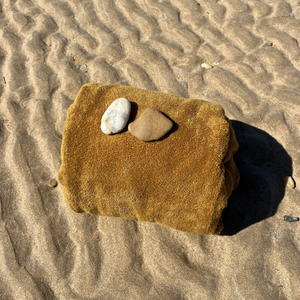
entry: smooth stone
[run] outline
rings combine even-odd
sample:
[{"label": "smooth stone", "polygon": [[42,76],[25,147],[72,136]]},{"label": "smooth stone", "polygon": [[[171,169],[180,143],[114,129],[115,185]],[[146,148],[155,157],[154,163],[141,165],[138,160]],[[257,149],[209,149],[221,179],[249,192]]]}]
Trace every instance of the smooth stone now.
[{"label": "smooth stone", "polygon": [[184,81],[181,81],[181,84],[186,88],[188,88],[188,84]]},{"label": "smooth stone", "polygon": [[57,180],[55,179],[51,179],[48,184],[50,187],[56,187],[58,184]]},{"label": "smooth stone", "polygon": [[128,125],[128,129],[131,134],[136,137],[142,141],[149,141],[158,140],[171,130],[173,126],[173,122],[165,116],[159,111],[153,108],[147,108],[140,116],[138,119]]},{"label": "smooth stone", "polygon": [[284,217],[284,221],[289,222],[295,222],[299,221],[299,218],[298,217],[294,217],[288,216],[285,215]]},{"label": "smooth stone", "polygon": [[284,184],[284,186],[289,188],[290,189],[294,189],[296,186],[296,184],[294,180],[291,176],[287,176],[283,178]]},{"label": "smooth stone", "polygon": [[271,41],[267,41],[266,44],[269,46],[273,46],[273,43]]},{"label": "smooth stone", "polygon": [[201,66],[202,68],[209,69],[213,68],[213,66],[209,64],[205,63],[202,63]]},{"label": "smooth stone", "polygon": [[128,122],[131,110],[131,103],[125,98],[118,98],[109,106],[103,115],[101,121],[101,129],[103,133],[108,134],[108,135],[117,133],[123,130]]}]

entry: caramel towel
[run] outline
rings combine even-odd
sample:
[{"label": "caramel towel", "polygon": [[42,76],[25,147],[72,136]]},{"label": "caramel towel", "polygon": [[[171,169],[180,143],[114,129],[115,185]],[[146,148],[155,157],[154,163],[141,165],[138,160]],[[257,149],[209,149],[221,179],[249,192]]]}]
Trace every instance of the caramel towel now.
[{"label": "caramel towel", "polygon": [[[196,99],[187,99],[164,93],[144,90],[115,84],[84,84],[74,102],[69,108],[62,141],[62,163],[58,176],[66,200],[73,211],[108,216],[120,217],[133,220],[155,222],[178,230],[202,234],[219,234],[223,227],[221,216],[230,195],[238,183],[239,174],[232,155],[239,149],[230,121],[225,117],[223,108],[218,104]],[[105,135],[100,128],[102,115],[113,101],[123,96],[131,102],[132,108],[129,122],[135,120],[148,106],[157,109],[170,118],[175,124],[173,132],[161,140],[152,142],[143,142],[131,135],[126,126],[122,132],[114,135]]]}]

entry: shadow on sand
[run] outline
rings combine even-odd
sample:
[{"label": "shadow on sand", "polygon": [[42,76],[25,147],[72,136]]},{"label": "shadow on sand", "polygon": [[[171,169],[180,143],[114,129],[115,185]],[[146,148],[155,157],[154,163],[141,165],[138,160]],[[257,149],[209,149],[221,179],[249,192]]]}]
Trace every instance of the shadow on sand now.
[{"label": "shadow on sand", "polygon": [[283,177],[292,175],[292,160],[285,150],[275,139],[265,132],[259,129],[238,121],[231,121],[240,147],[238,151],[233,157],[240,172],[240,182],[238,188],[233,192],[228,201],[228,205],[225,209],[222,216],[224,227],[221,235],[233,235],[253,224],[263,220],[275,214],[279,205],[285,194],[285,188],[283,182]]}]

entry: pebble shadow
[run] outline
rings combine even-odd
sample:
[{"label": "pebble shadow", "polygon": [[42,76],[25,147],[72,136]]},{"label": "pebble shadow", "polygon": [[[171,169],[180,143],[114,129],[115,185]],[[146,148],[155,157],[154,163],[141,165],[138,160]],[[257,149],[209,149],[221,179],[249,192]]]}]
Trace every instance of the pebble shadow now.
[{"label": "pebble shadow", "polygon": [[234,190],[228,201],[228,205],[223,212],[222,218],[224,224],[224,228],[221,235],[233,235],[253,224],[263,220],[275,214],[279,205],[283,198],[285,193],[285,188],[283,182],[283,177],[288,176],[292,176],[292,159],[281,145],[275,139],[265,132],[259,129],[238,121],[231,121],[240,148],[234,156],[235,162],[240,172],[240,183],[236,190]]},{"label": "pebble shadow", "polygon": [[172,134],[178,130],[179,126],[177,123],[166,114],[162,112],[161,112],[163,115],[172,121],[173,125],[172,129],[165,135],[158,141],[160,141],[164,140],[170,136]]},{"label": "pebble shadow", "polygon": [[129,119],[126,126],[125,127],[120,133],[122,133],[128,131],[128,124],[129,124],[135,120],[136,118],[137,113],[138,109],[138,106],[136,102],[134,102],[130,101],[131,105],[131,109]]}]

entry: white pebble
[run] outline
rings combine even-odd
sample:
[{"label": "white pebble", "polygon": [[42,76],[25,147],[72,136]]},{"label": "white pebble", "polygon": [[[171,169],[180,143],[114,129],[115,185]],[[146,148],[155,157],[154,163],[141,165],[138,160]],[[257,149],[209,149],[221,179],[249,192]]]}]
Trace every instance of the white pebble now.
[{"label": "white pebble", "polygon": [[125,98],[118,98],[109,106],[103,115],[101,121],[101,129],[103,133],[108,134],[112,134],[117,133],[123,130],[128,122],[131,110],[131,103]]},{"label": "white pebble", "polygon": [[287,187],[291,189],[294,189],[296,186],[296,184],[294,180],[291,176],[285,176],[287,177],[283,177],[285,178],[283,179],[285,187]]},{"label": "white pebble", "polygon": [[213,68],[213,66],[210,66],[212,65],[206,63],[202,63],[201,66],[202,68],[209,69]]}]

